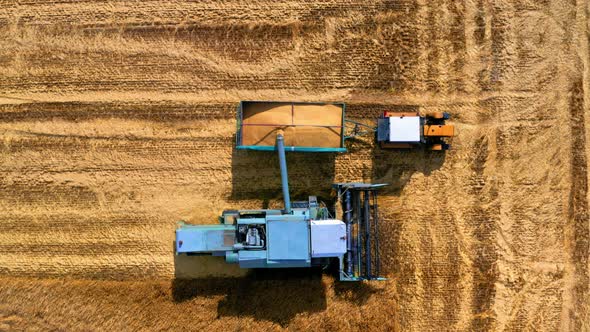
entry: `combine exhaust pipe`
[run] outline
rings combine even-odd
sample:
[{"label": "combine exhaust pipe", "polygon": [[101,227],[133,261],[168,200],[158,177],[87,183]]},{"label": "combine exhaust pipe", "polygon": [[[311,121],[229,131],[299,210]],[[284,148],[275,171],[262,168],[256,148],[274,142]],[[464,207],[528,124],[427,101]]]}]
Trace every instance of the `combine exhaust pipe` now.
[{"label": "combine exhaust pipe", "polygon": [[281,176],[282,188],[283,195],[285,208],[284,210],[286,214],[291,214],[291,206],[289,190],[288,176],[285,151],[284,142],[284,138],[282,133],[277,134],[277,147],[279,158]]}]

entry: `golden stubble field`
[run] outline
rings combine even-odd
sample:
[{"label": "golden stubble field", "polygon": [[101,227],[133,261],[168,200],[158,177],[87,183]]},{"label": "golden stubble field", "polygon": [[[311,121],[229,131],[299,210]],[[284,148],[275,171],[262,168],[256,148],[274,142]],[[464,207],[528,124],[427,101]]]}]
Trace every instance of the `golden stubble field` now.
[{"label": "golden stubble field", "polygon": [[[590,330],[588,176],[588,121],[590,78],[588,42],[590,4],[586,1],[250,1],[22,1],[0,0],[0,330],[337,330],[515,330]],[[234,150],[235,109],[239,100],[345,101],[349,118],[369,123],[384,110],[447,111],[459,133],[447,154],[418,151],[381,151],[368,139],[351,142],[347,155],[287,155],[293,196],[328,195],[331,182],[370,181],[392,183],[380,197],[382,264],[389,282],[340,285],[329,276],[249,274],[213,260],[175,258],[172,245],[176,220],[211,224],[223,209],[280,205],[280,179],[275,155]]]}]

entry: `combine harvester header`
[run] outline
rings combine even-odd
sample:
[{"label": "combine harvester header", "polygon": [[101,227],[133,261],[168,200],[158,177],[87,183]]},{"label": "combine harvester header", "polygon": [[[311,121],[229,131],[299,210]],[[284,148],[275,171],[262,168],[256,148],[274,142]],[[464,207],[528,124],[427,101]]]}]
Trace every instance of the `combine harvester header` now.
[{"label": "combine harvester header", "polygon": [[[424,117],[417,114],[384,113],[376,128],[345,119],[345,103],[322,103],[243,101],[238,109],[237,149],[277,151],[279,157],[284,205],[282,210],[265,209],[257,210],[227,210],[222,213],[219,225],[190,225],[180,222],[176,234],[176,254],[224,256],[227,263],[236,263],[243,268],[287,268],[337,265],[339,277],[341,281],[384,280],[380,275],[379,238],[379,221],[377,191],[387,184],[343,183],[332,184],[337,196],[336,204],[340,204],[343,212],[340,220],[333,217],[329,208],[319,203],[316,196],[309,196],[308,200],[291,202],[285,151],[312,152],[345,152],[345,140],[366,133],[376,133],[377,140],[383,148],[413,148],[421,146],[435,150],[443,150],[449,147],[441,138],[452,136],[453,128],[444,124],[449,115],[441,114]],[[345,131],[352,131],[351,135],[346,136]],[[334,206],[333,211],[339,210]]]}]

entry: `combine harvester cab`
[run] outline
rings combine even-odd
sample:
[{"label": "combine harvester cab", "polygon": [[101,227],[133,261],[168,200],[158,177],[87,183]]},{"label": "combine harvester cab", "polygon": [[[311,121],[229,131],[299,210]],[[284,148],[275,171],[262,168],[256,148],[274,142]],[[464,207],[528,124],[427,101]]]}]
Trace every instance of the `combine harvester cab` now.
[{"label": "combine harvester cab", "polygon": [[[406,114],[386,113],[379,121],[378,128],[345,120],[345,103],[323,103],[244,101],[238,107],[236,149],[276,151],[279,157],[284,204],[284,209],[238,210],[227,210],[223,212],[218,225],[190,225],[180,222],[176,232],[176,254],[224,256],[227,263],[235,263],[244,268],[287,268],[337,265],[340,281],[385,280],[380,275],[379,238],[379,221],[377,191],[387,184],[347,183],[337,183],[332,186],[337,198],[333,211],[338,211],[336,206],[341,204],[342,220],[333,217],[327,207],[318,203],[316,196],[310,196],[307,201],[291,202],[290,198],[285,151],[306,152],[346,152],[345,139],[372,132],[377,134],[377,138],[384,148],[399,148],[391,144],[408,144],[404,148],[424,145],[435,150],[444,150],[445,146],[441,139],[451,130],[443,124],[448,115],[421,117],[417,114]],[[354,126],[353,135],[344,135],[351,122]],[[364,127],[365,131],[361,132],[358,127]]]}]

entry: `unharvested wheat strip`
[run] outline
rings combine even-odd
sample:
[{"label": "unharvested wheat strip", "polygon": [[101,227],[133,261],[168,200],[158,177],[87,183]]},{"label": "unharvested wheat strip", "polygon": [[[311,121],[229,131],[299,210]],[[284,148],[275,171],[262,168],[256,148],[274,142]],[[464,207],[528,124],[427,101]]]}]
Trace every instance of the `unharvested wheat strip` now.
[{"label": "unharvested wheat strip", "polygon": [[98,272],[103,272],[106,276],[111,275],[110,270],[118,273],[127,270],[135,274],[140,273],[139,267],[144,271],[150,270],[149,276],[167,276],[173,269],[173,257],[166,255],[135,255],[131,254],[123,255],[109,255],[93,257],[72,255],[62,256],[28,255],[16,254],[0,254],[0,265],[3,271],[8,274],[24,276],[29,275],[61,275],[76,274],[83,275]]},{"label": "unharvested wheat strip", "polygon": [[[34,234],[28,233],[23,233],[19,231],[5,231],[0,234],[0,243],[3,245],[13,245],[17,246],[20,243],[31,245],[43,245],[76,244],[85,245],[98,244],[116,244],[118,240],[123,240],[127,243],[134,242],[138,244],[138,246],[157,242],[158,237],[157,231],[149,232],[154,229],[153,225],[149,228],[139,225],[139,227],[121,227],[105,228],[99,232],[93,230],[85,232],[81,231],[69,232],[52,230],[50,225],[43,233]],[[125,233],[124,238],[120,235]]]}]

